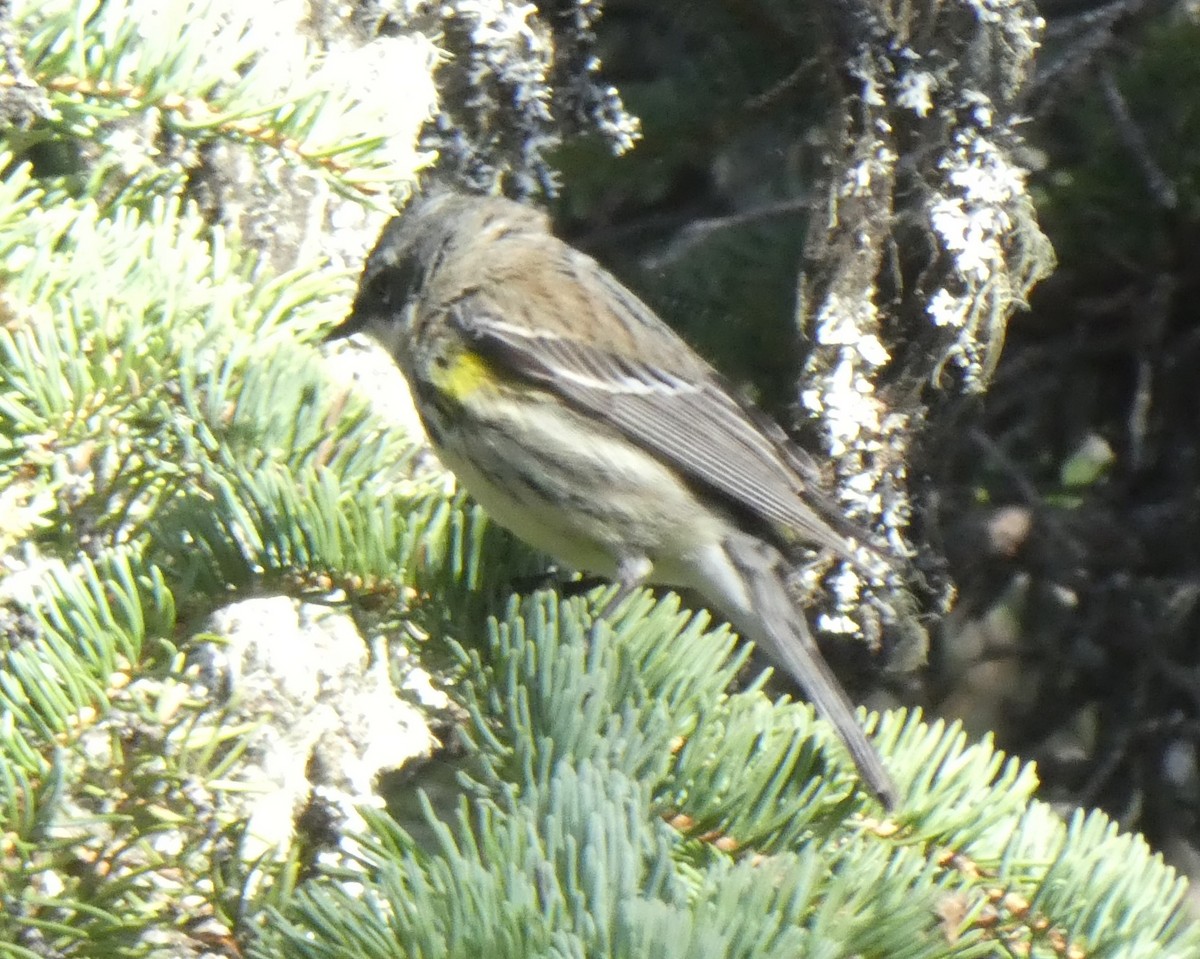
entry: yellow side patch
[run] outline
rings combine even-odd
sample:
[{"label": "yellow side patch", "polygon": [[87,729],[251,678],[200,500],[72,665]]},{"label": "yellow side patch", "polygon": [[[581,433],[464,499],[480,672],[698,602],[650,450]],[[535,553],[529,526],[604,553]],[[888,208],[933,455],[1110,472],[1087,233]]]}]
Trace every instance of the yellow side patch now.
[{"label": "yellow side patch", "polygon": [[495,375],[489,363],[477,354],[466,350],[440,358],[441,362],[436,362],[432,365],[431,380],[436,389],[453,401],[462,403],[478,390],[495,385]]}]

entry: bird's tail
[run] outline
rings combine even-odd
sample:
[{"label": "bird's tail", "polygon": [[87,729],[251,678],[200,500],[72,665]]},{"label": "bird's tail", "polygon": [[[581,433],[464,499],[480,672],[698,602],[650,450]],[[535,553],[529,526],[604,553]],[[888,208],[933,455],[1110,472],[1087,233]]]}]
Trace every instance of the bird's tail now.
[{"label": "bird's tail", "polygon": [[722,611],[746,638],[752,639],[774,664],[783,669],[798,683],[821,716],[831,723],[853,758],[863,783],[888,811],[894,808],[897,797],[894,783],[855,715],[855,708],[813,639],[803,612],[793,603],[786,585],[783,557],[762,541],[747,539],[727,544],[724,552],[741,579],[740,597],[726,588]]},{"label": "bird's tail", "polygon": [[770,658],[789,673],[801,687],[819,714],[833,726],[852,757],[863,783],[889,812],[895,807],[897,797],[895,786],[877,751],[867,738],[848,696],[821,653],[810,633],[802,612],[797,610],[780,640],[759,640],[757,644]]}]

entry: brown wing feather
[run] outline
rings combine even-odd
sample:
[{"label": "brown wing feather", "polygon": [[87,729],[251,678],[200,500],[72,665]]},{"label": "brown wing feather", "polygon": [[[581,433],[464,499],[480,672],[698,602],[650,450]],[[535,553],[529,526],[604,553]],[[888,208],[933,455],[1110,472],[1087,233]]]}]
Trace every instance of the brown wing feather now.
[{"label": "brown wing feather", "polygon": [[632,440],[668,459],[698,484],[720,494],[773,526],[790,530],[807,544],[830,549],[850,561],[858,561],[853,527],[830,501],[792,466],[778,439],[762,429],[762,415],[744,406],[723,387],[715,373],[699,366],[702,375],[681,376],[556,333],[537,332],[496,319],[468,297],[452,307],[453,318],[482,354],[616,427]]}]

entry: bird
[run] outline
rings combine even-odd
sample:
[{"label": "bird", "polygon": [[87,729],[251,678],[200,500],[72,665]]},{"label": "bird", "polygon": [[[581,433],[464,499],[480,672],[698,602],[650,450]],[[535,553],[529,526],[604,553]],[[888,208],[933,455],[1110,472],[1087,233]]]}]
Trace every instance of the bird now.
[{"label": "bird", "polygon": [[441,189],[417,199],[388,222],[366,260],[350,313],[327,337],[331,340],[365,332],[386,349],[404,374],[431,445],[438,457],[494,521],[570,568],[614,581],[619,587],[603,613],[641,585],[657,585],[694,592],[794,680],[844,743],[866,788],[889,812],[898,802],[894,781],[855,716],[854,706],[821,653],[788,585],[797,545],[822,550],[876,575],[887,561],[823,488],[820,468],[769,416],[741,398],[707,361],[597,261],[555,236],[545,213],[509,199]]}]

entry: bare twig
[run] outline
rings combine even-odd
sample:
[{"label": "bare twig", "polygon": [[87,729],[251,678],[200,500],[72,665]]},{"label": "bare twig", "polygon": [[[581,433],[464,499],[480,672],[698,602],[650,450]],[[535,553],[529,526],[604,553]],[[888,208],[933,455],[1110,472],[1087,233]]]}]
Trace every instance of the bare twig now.
[{"label": "bare twig", "polygon": [[1116,124],[1116,129],[1122,141],[1133,155],[1144,175],[1151,193],[1158,205],[1167,210],[1175,210],[1180,202],[1175,186],[1154,157],[1146,138],[1134,117],[1124,96],[1118,86],[1110,68],[1106,66],[1099,71],[1100,86],[1107,106]]},{"label": "bare twig", "polygon": [[1115,41],[1115,26],[1140,12],[1154,0],[1116,0],[1094,10],[1088,10],[1076,16],[1057,19],[1048,26],[1046,39],[1049,46],[1059,45],[1062,49],[1052,58],[1043,58],[1035,76],[1027,88],[1025,96],[1026,103],[1034,104],[1034,112],[1045,113],[1070,86],[1070,80],[1091,67],[1098,56],[1108,50]]},{"label": "bare twig", "polygon": [[728,215],[692,221],[682,229],[664,250],[648,260],[646,265],[651,269],[660,269],[672,263],[717,232],[776,217],[787,216],[806,211],[811,207],[812,197],[804,195],[757,206]]}]

